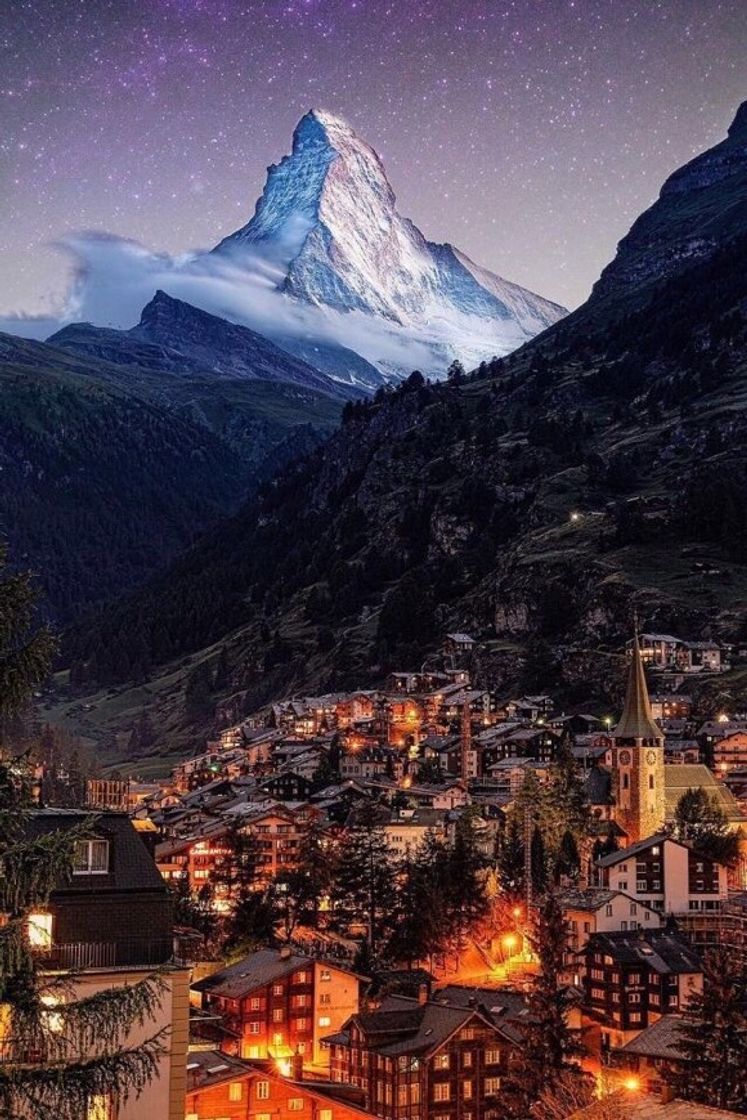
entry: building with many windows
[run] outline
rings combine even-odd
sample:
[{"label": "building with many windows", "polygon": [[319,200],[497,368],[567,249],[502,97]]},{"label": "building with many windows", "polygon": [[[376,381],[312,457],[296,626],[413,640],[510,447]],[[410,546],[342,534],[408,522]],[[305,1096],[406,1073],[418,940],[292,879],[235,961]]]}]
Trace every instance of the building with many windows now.
[{"label": "building with many windows", "polygon": [[322,1038],[339,1028],[359,1008],[359,989],[362,978],[338,962],[327,962],[300,955],[285,948],[278,950],[268,948],[259,950],[234,964],[198,981],[192,986],[193,998],[206,1013],[219,1014],[223,1025],[235,1040],[234,1050],[244,1059],[274,1059],[286,1064],[299,1054],[305,1067],[325,1068],[329,1062],[329,1050],[321,1044]]}]

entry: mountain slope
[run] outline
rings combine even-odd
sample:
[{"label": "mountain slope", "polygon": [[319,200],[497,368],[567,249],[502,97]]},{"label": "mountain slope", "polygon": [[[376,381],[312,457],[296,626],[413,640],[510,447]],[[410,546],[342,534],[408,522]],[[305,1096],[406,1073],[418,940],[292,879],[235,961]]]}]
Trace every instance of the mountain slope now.
[{"label": "mountain slope", "polygon": [[71,324],[47,339],[50,344],[122,364],[133,364],[161,371],[211,373],[218,377],[248,378],[301,386],[344,399],[345,394],[340,384],[321,373],[310,364],[294,357],[254,331],[198,309],[159,290],[142,311],[140,322],[130,330],[122,331],[96,327],[89,324]]},{"label": "mountain slope", "polygon": [[[747,432],[747,235],[733,202],[745,164],[739,157],[719,183],[720,212],[707,174],[687,200],[693,229],[714,221],[721,230],[714,246],[640,286],[622,284],[580,309],[510,357],[488,364],[464,383],[427,385],[415,374],[389,397],[346,406],[343,427],[304,462],[294,464],[218,531],[178,560],[164,577],[69,635],[67,656],[79,666],[93,657],[100,682],[127,680],[127,645],[137,634],[157,665],[168,665],[167,686],[154,685],[155,722],[174,746],[192,732],[183,711],[184,661],[215,657],[219,645],[227,644],[233,669],[234,715],[294,688],[319,689],[377,681],[388,668],[413,668],[437,648],[444,629],[467,628],[484,640],[479,679],[501,687],[561,687],[570,701],[605,696],[605,659],[587,651],[620,642],[629,630],[631,602],[637,603],[647,627],[737,639],[747,634],[747,478],[741,448]],[[620,243],[615,269],[654,274],[666,232],[662,217],[660,238],[651,240],[651,265],[638,241]],[[116,727],[117,715],[102,706],[99,726]],[[695,160],[688,171],[695,185],[699,169]]]},{"label": "mountain slope", "polygon": [[414,224],[397,213],[395,198],[379,156],[343,122],[315,109],[302,118],[294,133],[292,153],[271,169],[251,222],[216,246],[215,254],[260,258],[276,271],[280,289],[301,301],[379,320],[386,328],[426,345],[433,355],[434,369],[444,369],[450,355],[475,360],[507,353],[560,318],[564,309],[475,265],[455,247],[428,242]]},{"label": "mountain slope", "polygon": [[[162,296],[144,311],[140,332],[120,332],[77,323],[56,334],[53,345],[0,335],[0,468],[0,531],[8,537],[14,562],[42,571],[47,605],[57,619],[67,621],[76,610],[119,593],[142,580],[220,518],[233,511],[255,484],[292,458],[309,451],[338,423],[343,401],[339,385],[250,332]],[[272,371],[291,380],[270,380]]]}]

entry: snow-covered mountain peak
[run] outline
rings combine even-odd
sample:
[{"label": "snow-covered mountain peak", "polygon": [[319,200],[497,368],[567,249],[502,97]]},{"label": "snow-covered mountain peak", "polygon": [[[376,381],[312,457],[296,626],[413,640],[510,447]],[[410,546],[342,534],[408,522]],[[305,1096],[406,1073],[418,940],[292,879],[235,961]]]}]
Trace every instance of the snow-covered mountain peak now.
[{"label": "snow-covered mountain peak", "polygon": [[[269,168],[264,189],[249,223],[217,245],[216,253],[259,258],[274,268],[279,290],[304,303],[373,317],[389,331],[404,332],[434,353],[432,372],[445,368],[452,356],[470,362],[510,351],[561,317],[565,310],[477,266],[452,246],[429,243],[417,227],[397,211],[395,195],[378,154],[344,121],[327,112],[315,109],[304,115],[294,131],[291,153]],[[383,365],[380,354],[366,352],[367,360]]]}]

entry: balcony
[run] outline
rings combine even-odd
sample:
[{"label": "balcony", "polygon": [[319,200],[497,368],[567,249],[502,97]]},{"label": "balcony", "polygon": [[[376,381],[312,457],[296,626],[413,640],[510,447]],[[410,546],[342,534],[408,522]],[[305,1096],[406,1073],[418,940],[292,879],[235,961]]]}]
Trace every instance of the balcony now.
[{"label": "balcony", "polygon": [[74,942],[35,947],[34,954],[41,968],[51,971],[78,971],[88,969],[99,969],[133,967],[154,967],[168,962],[173,956],[173,938],[160,936],[152,938],[124,938],[114,941],[96,941]]}]

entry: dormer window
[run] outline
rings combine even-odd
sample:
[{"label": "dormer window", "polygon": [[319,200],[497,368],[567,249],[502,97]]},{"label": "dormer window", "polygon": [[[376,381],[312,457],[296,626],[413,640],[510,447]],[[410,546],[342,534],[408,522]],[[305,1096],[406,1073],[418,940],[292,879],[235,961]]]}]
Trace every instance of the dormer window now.
[{"label": "dormer window", "polygon": [[109,870],[109,841],[101,839],[78,840],[75,845],[72,870],[74,875],[106,874]]}]

